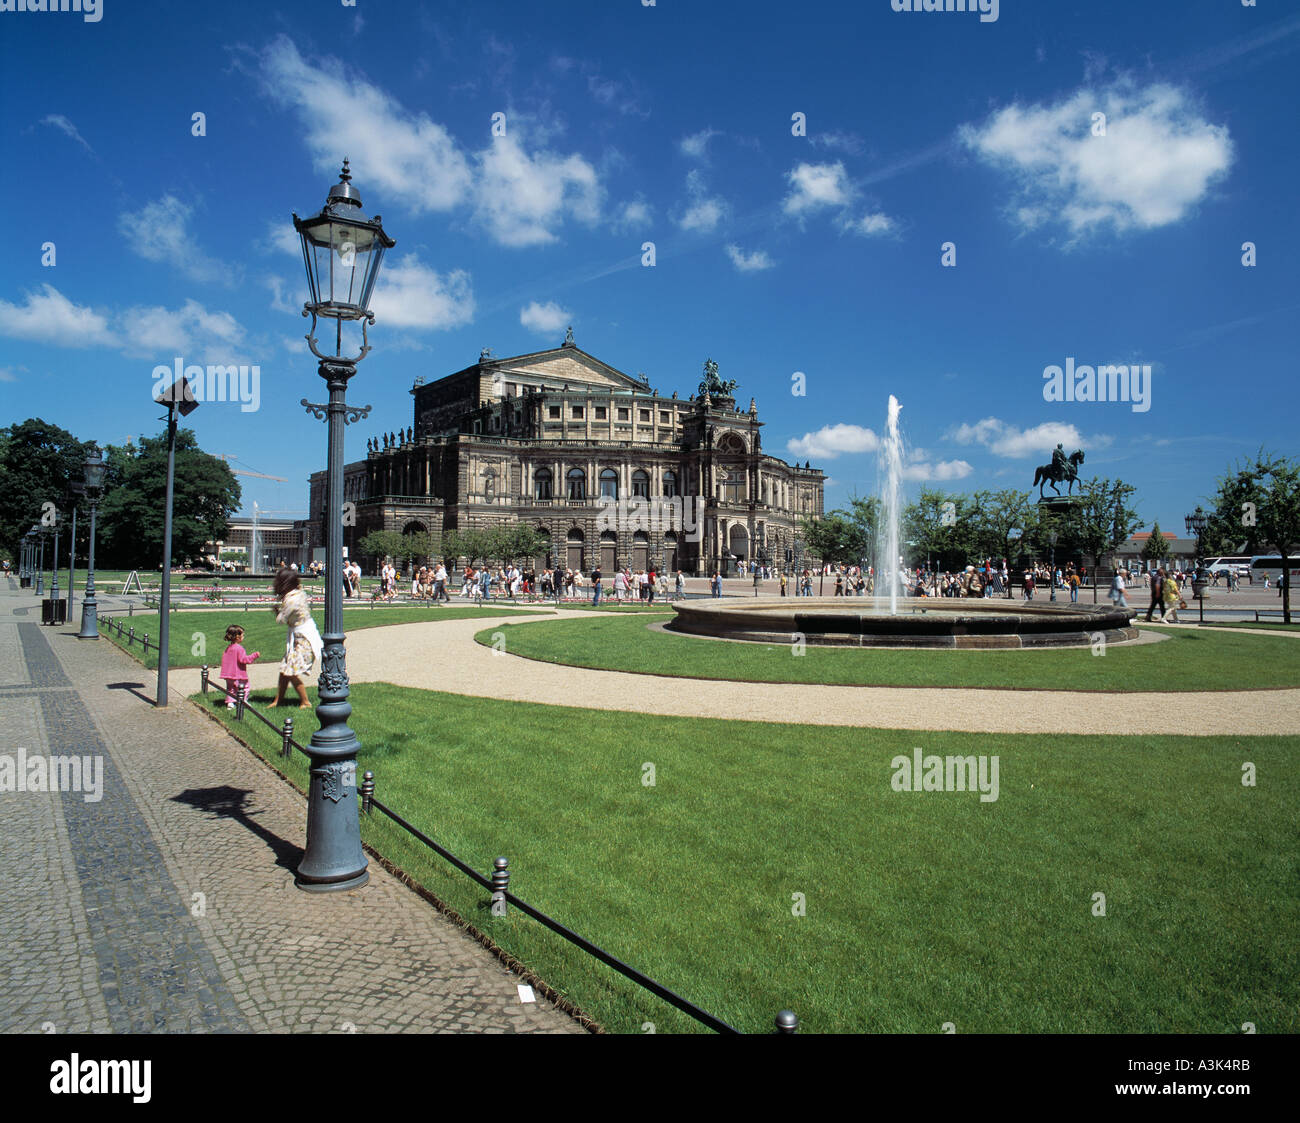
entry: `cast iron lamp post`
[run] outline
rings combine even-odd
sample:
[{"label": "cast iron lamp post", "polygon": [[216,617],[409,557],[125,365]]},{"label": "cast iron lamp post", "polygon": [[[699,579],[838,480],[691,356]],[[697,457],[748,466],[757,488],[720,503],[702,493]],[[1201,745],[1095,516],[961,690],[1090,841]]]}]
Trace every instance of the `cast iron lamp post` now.
[{"label": "cast iron lamp post", "polygon": [[1195,535],[1197,550],[1193,580],[1194,594],[1198,600],[1199,622],[1203,624],[1204,594],[1206,583],[1202,562],[1203,552],[1203,537],[1208,520],[1202,508],[1198,505],[1194,513],[1185,516],[1185,525],[1188,532]]},{"label": "cast iron lamp post", "polygon": [[25,584],[29,573],[30,533],[26,532],[21,539],[19,572],[20,584],[20,588]]},{"label": "cast iron lamp post", "polygon": [[97,622],[97,605],[94,578],[96,522],[97,505],[100,499],[106,467],[102,459],[102,454],[98,446],[92,446],[84,465],[84,487],[91,511],[91,520],[86,588],[83,600],[81,625],[77,639],[98,639]]},{"label": "cast iron lamp post", "polygon": [[39,542],[39,548],[35,596],[44,597],[44,543],[47,531],[42,524],[33,524],[32,533],[36,535]]},{"label": "cast iron lamp post", "polygon": [[[302,244],[310,297],[302,312],[313,320],[307,340],[329,392],[328,404],[313,404],[302,398],[302,404],[313,416],[327,420],[326,575],[325,633],[318,685],[318,728],[307,750],[311,763],[305,852],[295,878],[299,889],[321,892],[357,888],[368,882],[367,861],[361,848],[356,787],[356,756],[361,744],[347,722],[351,714],[343,632],[342,585],[336,578],[342,572],[344,425],[367,416],[371,408],[346,405],[347,382],[369,350],[366,328],[375,318],[369,307],[383,254],[396,243],[383,230],[380,215],[366,219],[345,159],[339,183],[331,187],[324,208],[313,218],[292,217]],[[362,337],[358,356],[343,356],[342,322],[360,321]],[[333,354],[318,351],[315,332],[318,316],[336,322]]]}]

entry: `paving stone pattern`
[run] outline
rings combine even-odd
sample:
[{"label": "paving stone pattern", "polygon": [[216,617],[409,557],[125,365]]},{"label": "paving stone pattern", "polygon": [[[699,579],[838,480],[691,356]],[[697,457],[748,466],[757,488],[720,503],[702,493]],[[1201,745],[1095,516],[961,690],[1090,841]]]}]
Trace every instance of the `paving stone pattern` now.
[{"label": "paving stone pattern", "polygon": [[520,1002],[517,978],[476,942],[372,862],[370,884],[351,893],[307,894],[292,885],[306,817],[304,800],[191,706],[174,687],[168,709],[153,708],[154,677],[107,642],[76,641],[74,628],[50,628],[20,620],[29,592],[0,592],[0,753],[75,753],[103,758],[103,798],[91,803],[81,793],[0,792],[0,844],[11,859],[0,885],[0,940],[7,962],[0,998],[0,1032],[584,1032],[578,1024],[539,995],[535,1003]]}]

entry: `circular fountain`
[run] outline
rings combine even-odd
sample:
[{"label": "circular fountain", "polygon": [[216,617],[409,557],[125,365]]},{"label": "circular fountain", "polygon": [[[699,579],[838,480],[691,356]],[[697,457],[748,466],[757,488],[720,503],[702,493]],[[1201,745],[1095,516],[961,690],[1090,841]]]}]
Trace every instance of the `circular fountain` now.
[{"label": "circular fountain", "polygon": [[724,639],[789,644],[797,634],[809,645],[989,649],[1088,646],[1103,638],[1107,644],[1136,640],[1139,632],[1131,623],[1136,609],[1075,604],[1057,605],[1013,602],[1002,599],[896,598],[896,612],[890,612],[888,598],[844,598],[814,603],[799,603],[803,598],[712,600],[672,605],[677,616],[664,627],[673,632]]}]

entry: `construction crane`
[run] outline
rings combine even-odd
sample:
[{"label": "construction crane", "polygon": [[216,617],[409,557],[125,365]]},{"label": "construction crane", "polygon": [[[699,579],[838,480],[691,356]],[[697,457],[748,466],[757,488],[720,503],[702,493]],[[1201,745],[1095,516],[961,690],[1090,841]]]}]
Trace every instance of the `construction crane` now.
[{"label": "construction crane", "polygon": [[289,482],[286,478],[262,473],[254,471],[230,467],[229,461],[238,461],[238,458],[230,454],[214,454],[219,458],[226,462],[229,469],[233,474],[265,479],[281,482]]}]

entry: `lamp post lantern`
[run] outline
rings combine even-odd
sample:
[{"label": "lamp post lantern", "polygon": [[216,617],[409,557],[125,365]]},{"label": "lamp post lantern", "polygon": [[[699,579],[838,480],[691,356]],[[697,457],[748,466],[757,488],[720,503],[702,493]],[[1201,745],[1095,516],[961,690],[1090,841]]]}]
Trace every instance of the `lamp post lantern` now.
[{"label": "lamp post lantern", "polygon": [[[380,215],[367,219],[345,158],[339,182],[331,187],[324,207],[316,216],[292,219],[301,241],[310,297],[302,313],[313,321],[306,339],[330,394],[326,404],[300,403],[315,417],[327,421],[326,548],[325,628],[318,686],[317,729],[307,749],[311,762],[305,853],[296,874],[296,884],[303,890],[320,892],[357,888],[368,882],[367,861],[361,848],[357,801],[356,756],[361,744],[347,722],[351,712],[343,630],[342,585],[334,576],[342,572],[344,425],[367,416],[371,408],[346,405],[346,386],[369,351],[367,326],[375,320],[370,304],[384,252],[396,243],[383,229]],[[342,325],[346,321],[359,321],[362,335],[360,352],[352,358],[343,354]],[[335,321],[335,346],[321,353],[315,335],[318,317]]]},{"label": "lamp post lantern", "polygon": [[84,486],[91,511],[91,520],[86,588],[83,600],[81,625],[78,639],[98,639],[96,590],[94,580],[96,523],[97,507],[102,491],[106,467],[99,446],[92,446],[84,465]]},{"label": "lamp post lantern", "polygon": [[1203,567],[1203,536],[1209,520],[1199,504],[1193,513],[1185,516],[1185,527],[1189,533],[1194,534],[1196,541],[1196,554],[1193,581],[1194,594],[1198,601],[1199,622],[1203,624],[1204,600],[1205,587],[1207,583]]}]

